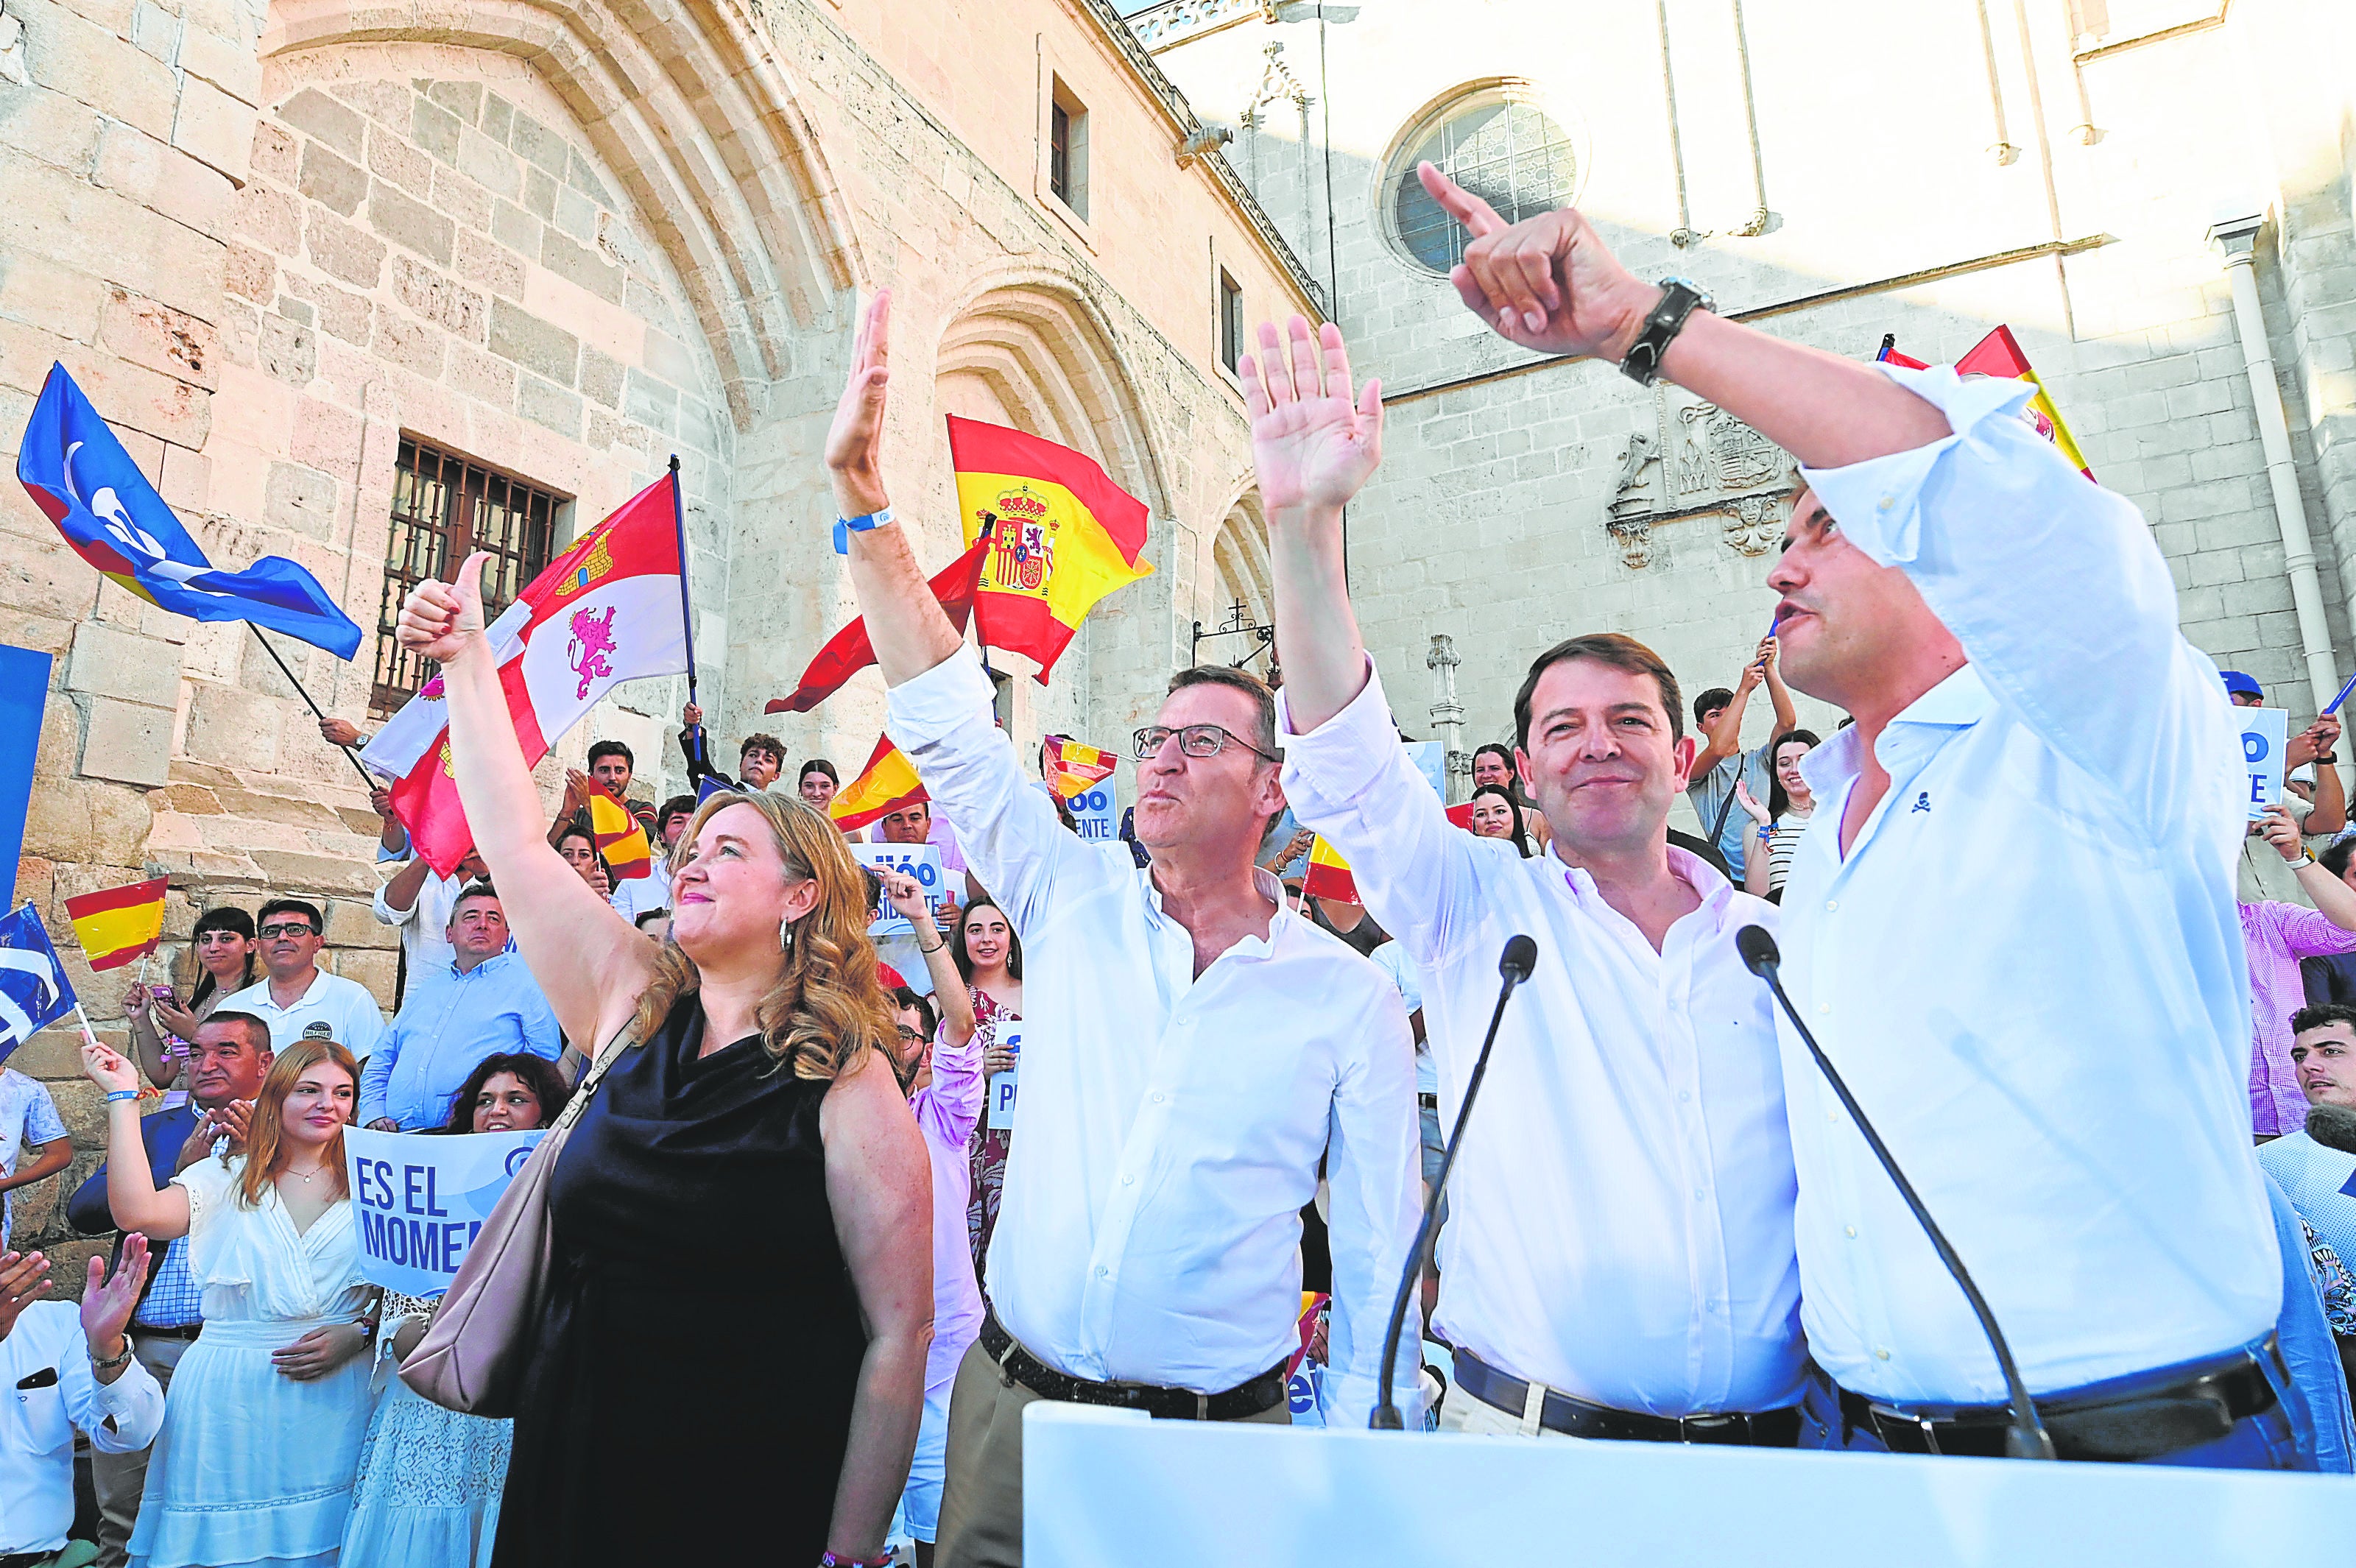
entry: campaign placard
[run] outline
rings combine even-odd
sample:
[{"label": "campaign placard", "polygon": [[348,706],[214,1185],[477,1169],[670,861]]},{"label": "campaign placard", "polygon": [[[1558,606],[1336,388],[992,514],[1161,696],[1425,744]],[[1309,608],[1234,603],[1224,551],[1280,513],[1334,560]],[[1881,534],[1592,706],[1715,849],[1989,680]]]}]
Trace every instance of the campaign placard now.
[{"label": "campaign placard", "polygon": [[999,1045],[1018,1054],[1017,1066],[989,1078],[987,1087],[987,1126],[991,1129],[1011,1130],[1013,1123],[1018,1085],[1019,1056],[1023,1036],[1019,1022],[1001,1024],[997,1037]]},{"label": "campaign placard", "polygon": [[1080,837],[1091,843],[1109,843],[1118,837],[1119,808],[1112,781],[1108,779],[1092,785],[1071,797],[1066,803]]},{"label": "campaign placard", "polygon": [[2234,709],[2242,731],[2241,742],[2250,784],[2246,811],[2251,821],[2263,816],[2268,807],[2281,801],[2285,781],[2284,755],[2287,739],[2288,710],[2277,708],[2242,708]]},{"label": "campaign placard", "polygon": [[446,1290],[498,1202],[542,1136],[541,1131],[452,1136],[388,1133],[349,1126],[344,1132],[348,1178],[359,1231],[361,1273],[369,1282],[415,1296],[435,1296]]},{"label": "campaign placard", "polygon": [[[956,890],[949,889],[937,846],[927,844],[900,844],[875,843],[849,846],[862,864],[878,872],[896,870],[913,877],[924,892],[937,923],[943,920],[945,901]],[[872,938],[913,935],[911,923],[892,907],[887,898],[880,894],[868,928]]]}]

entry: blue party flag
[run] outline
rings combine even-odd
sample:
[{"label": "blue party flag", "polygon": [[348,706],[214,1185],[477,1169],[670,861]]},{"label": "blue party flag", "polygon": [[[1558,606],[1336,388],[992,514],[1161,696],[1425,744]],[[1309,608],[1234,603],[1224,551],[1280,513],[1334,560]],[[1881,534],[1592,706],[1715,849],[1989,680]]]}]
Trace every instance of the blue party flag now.
[{"label": "blue party flag", "polygon": [[36,910],[29,903],[0,921],[0,1061],[40,1029],[79,1006],[77,998]]}]

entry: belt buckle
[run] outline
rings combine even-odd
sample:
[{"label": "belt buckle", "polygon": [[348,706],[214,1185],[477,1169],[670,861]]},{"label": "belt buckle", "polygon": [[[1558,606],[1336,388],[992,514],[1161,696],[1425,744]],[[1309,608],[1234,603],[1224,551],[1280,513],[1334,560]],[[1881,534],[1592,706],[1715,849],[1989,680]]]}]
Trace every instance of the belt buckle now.
[{"label": "belt buckle", "polygon": [[1708,1441],[1707,1437],[1697,1437],[1697,1434],[1719,1434],[1735,1430],[1747,1419],[1740,1413],[1720,1413],[1708,1415],[1684,1417],[1679,1420],[1680,1440],[1685,1442]]}]

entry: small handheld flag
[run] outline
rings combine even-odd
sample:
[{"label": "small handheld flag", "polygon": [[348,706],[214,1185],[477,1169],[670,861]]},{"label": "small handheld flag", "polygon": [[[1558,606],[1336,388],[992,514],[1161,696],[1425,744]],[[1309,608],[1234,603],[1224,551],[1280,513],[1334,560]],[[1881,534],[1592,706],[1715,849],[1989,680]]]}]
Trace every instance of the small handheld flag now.
[{"label": "small handheld flag", "polygon": [[[831,637],[803,672],[796,690],[786,698],[770,699],[763,709],[766,713],[809,711],[846,683],[855,673],[877,662],[862,616]],[[960,635],[970,619],[980,569],[991,547],[985,542],[978,542],[930,581],[930,589]]]},{"label": "small handheld flag", "polygon": [[1350,865],[1321,834],[1313,844],[1302,886],[1303,892],[1309,896],[1353,904],[1360,902]]},{"label": "small handheld flag", "polygon": [[67,899],[64,907],[91,970],[102,971],[124,965],[151,953],[159,943],[165,916],[168,879],[161,878]]},{"label": "small handheld flag", "polygon": [[[2085,458],[2008,327],[2000,324],[1954,364],[1959,375],[1981,375],[2026,380],[2035,389],[2029,406],[2029,421],[2090,481],[2094,478]],[[1895,350],[1895,334],[1885,334],[1875,360],[1913,369],[1927,369],[1928,364]]]},{"label": "small handheld flag", "polygon": [[0,1061],[46,1026],[80,1007],[77,998],[36,910],[29,903],[0,921]]},{"label": "small handheld flag", "polygon": [[1043,744],[1049,785],[1058,798],[1068,801],[1114,773],[1118,760],[1113,752],[1087,745],[1066,737],[1049,735]]},{"label": "small handheld flag", "polygon": [[881,737],[858,777],[842,786],[828,805],[829,814],[838,827],[846,832],[854,831],[907,806],[930,800],[914,767],[886,737]]},{"label": "small handheld flag", "polygon": [[604,856],[614,880],[646,878],[651,870],[651,846],[644,825],[603,784],[593,778],[590,782],[587,805],[593,840],[598,851]]},{"label": "small handheld flag", "polygon": [[1138,560],[1149,535],[1146,506],[1116,485],[1097,463],[1076,451],[1009,428],[948,416],[948,426],[961,520],[967,545],[991,544],[977,586],[974,615],[983,645],[1022,653],[1038,662],[1041,685],[1092,607],[1105,596],[1153,571]]},{"label": "small handheld flag", "polygon": [[2356,675],[2351,675],[2348,682],[2344,684],[2331,701],[2322,710],[2322,716],[2330,716],[2336,714],[2351,692],[2356,690]]},{"label": "small handheld flag", "polygon": [[22,437],[16,469],[20,483],[79,556],[111,580],[149,603],[204,622],[243,620],[281,632],[349,660],[361,641],[361,630],[308,571],[284,557],[265,556],[240,571],[217,571],[61,365],[54,363]]}]

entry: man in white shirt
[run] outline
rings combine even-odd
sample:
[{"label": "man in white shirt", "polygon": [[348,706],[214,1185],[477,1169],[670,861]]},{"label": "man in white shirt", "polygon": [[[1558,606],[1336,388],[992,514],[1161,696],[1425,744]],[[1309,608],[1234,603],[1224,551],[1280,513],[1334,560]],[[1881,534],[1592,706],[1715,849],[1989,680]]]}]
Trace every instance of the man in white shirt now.
[{"label": "man in white shirt", "polygon": [[155,1377],[134,1358],[125,1329],[147,1273],[146,1241],[135,1233],[125,1239],[113,1277],[102,1283],[106,1261],[92,1257],[80,1304],[37,1299],[51,1288],[43,1254],[0,1253],[0,1387],[12,1391],[16,1408],[0,1415],[0,1562],[35,1563],[65,1548],[74,1516],[74,1431],[80,1427],[99,1454],[119,1454],[147,1447],[160,1428],[166,1399]]},{"label": "man in white shirt", "polygon": [[[1333,1424],[1364,1427],[1375,1398],[1387,1311],[1411,1247],[1417,1208],[1412,1047],[1399,997],[1376,967],[1282,906],[1278,884],[1251,860],[1268,822],[1280,808],[1272,699],[1257,679],[1224,669],[1184,671],[1139,741],[1137,831],[1154,860],[1141,870],[1122,845],[1092,845],[1066,831],[992,720],[991,684],[936,602],[897,523],[850,533],[851,575],[889,692],[888,728],[1023,940],[1027,962],[1020,1116],[986,1274],[994,1307],[955,1383],[937,1561],[944,1568],[1022,1561],[1021,1411],[1040,1397],[1119,1405],[1171,1418],[1286,1421],[1282,1387],[1300,1307],[1300,1215],[1327,1163],[1333,1279],[1326,1409]],[[878,467],[888,296],[878,296],[861,326],[852,375],[827,445],[839,507],[846,517],[881,512],[888,502]],[[1401,1404],[1415,1405],[1415,1359],[1399,1358]]]},{"label": "man in white shirt", "polygon": [[[1465,302],[1517,345],[1616,362],[1640,382],[1665,375],[1796,456],[1805,484],[1769,581],[1786,679],[1856,718],[1803,764],[1819,806],[1785,885],[1783,976],[1795,1004],[1986,1295],[2062,1456],[2274,1468],[2294,1447],[2275,1387],[2288,1380],[2271,1339],[2286,1282],[2244,1091],[2251,1041],[2250,987],[2233,894],[2246,778],[2217,667],[2181,636],[2169,567],[2132,504],[2090,483],[2019,415],[2032,385],[1850,361],[1721,319],[1680,279],[1645,284],[1618,264],[1579,213],[1562,210],[1514,225],[1427,168],[1426,186],[1475,236],[1454,279]],[[2006,1384],[1967,1303],[1784,1019],[1782,1042],[1800,1196],[1795,1222],[1809,1349],[1840,1392],[1826,1438],[1919,1452],[2001,1454]],[[2136,1041],[2137,1071],[2124,1074],[2105,1041]]]},{"label": "man in white shirt", "polygon": [[257,935],[266,976],[261,981],[221,1000],[221,1010],[252,1014],[265,1020],[271,1031],[273,1051],[283,1052],[316,1025],[363,1061],[375,1047],[384,1029],[383,1015],[373,995],[358,982],[319,970],[316,960],[324,944],[324,915],[306,901],[280,898],[266,901],[257,918]]},{"label": "man in white shirt", "polygon": [[2258,1161],[2324,1241],[2331,1243],[2344,1262],[2356,1255],[2356,1008],[2341,1004],[2326,1004],[2299,1009],[2289,1021],[2295,1033],[2290,1053],[2300,1088],[2310,1106],[2305,1127],[2259,1147]]},{"label": "man in white shirt", "polygon": [[1537,940],[1537,971],[1508,1008],[1451,1179],[1452,1219],[1441,1234],[1435,1332],[1457,1349],[1440,1424],[1462,1431],[1792,1446],[1799,1437],[1805,1369],[1792,1224],[1794,1185],[1771,1001],[1742,965],[1733,938],[1745,924],[1773,924],[1776,912],[1665,838],[1668,816],[1697,757],[1673,674],[1643,645],[1609,633],[1569,638],[1538,657],[1515,699],[1516,767],[1554,830],[1550,851],[1537,858],[1458,829],[1401,743],[1349,603],[1341,566],[1341,510],[1379,462],[1378,388],[1355,400],[1340,333],[1294,319],[1288,340],[1263,325],[1260,355],[1242,367],[1260,490],[1269,520],[1289,800],[1349,862],[1365,905],[1417,963],[1443,1128],[1452,1126],[1498,995],[1501,950],[1518,933]]},{"label": "man in white shirt", "polygon": [[438,877],[422,857],[413,857],[377,889],[370,904],[377,923],[400,930],[406,974],[412,977],[439,974],[449,966],[455,955],[445,933],[458,893],[470,882],[488,877],[479,855],[470,849],[452,877]]}]

